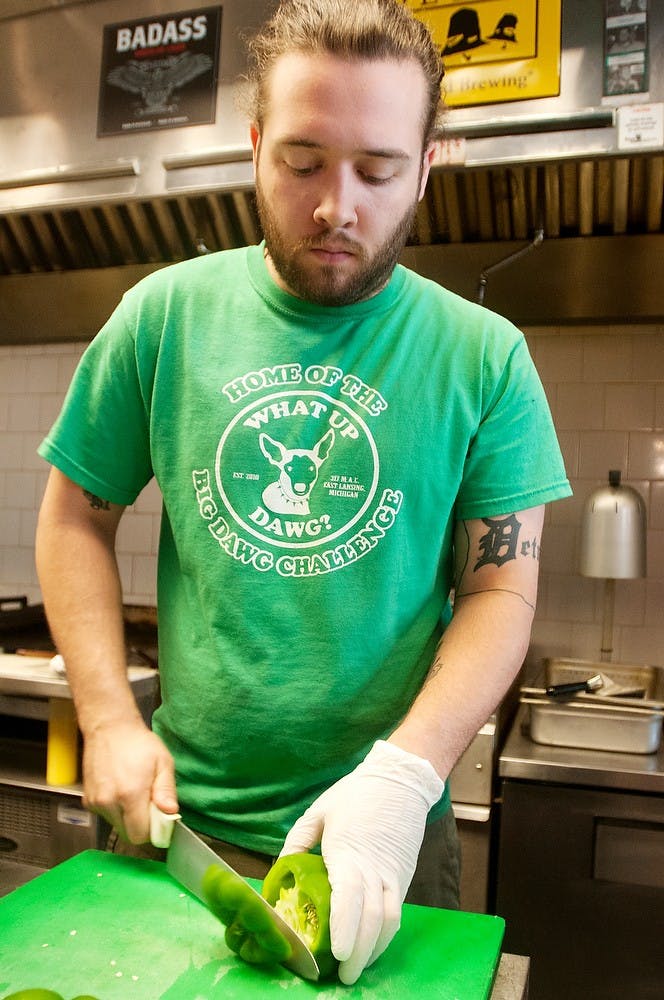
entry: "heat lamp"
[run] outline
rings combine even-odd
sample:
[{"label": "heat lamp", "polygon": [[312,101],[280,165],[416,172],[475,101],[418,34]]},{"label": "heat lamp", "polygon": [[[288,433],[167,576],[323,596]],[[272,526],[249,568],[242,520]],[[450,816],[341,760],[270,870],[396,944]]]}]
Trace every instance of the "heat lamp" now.
[{"label": "heat lamp", "polygon": [[581,525],[581,540],[579,570],[582,576],[604,579],[603,617],[601,651],[601,661],[611,661],[613,654],[613,627],[615,596],[615,580],[639,578],[646,576],[646,509],[642,496],[630,486],[621,485],[621,470],[610,470],[607,484],[593,491],[585,501]]}]

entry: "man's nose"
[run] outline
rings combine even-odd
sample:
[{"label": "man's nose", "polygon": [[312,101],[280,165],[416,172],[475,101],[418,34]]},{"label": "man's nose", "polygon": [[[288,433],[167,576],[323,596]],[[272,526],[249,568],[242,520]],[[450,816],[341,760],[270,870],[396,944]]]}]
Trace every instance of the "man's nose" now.
[{"label": "man's nose", "polygon": [[316,223],[335,229],[347,228],[357,223],[357,207],[356,200],[357,190],[355,180],[351,174],[350,170],[339,169],[339,170],[326,172],[325,176],[321,178],[322,182],[319,191],[318,203],[313,213]]}]

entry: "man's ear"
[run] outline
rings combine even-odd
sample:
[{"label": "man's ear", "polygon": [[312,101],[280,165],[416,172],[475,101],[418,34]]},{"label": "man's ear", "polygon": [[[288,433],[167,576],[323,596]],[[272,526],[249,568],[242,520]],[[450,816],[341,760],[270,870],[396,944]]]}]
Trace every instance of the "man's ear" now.
[{"label": "man's ear", "polygon": [[422,174],[420,188],[418,196],[418,201],[423,198],[430,171],[433,162],[435,158],[435,154],[437,149],[437,143],[431,141],[425,150],[423,155]]},{"label": "man's ear", "polygon": [[258,158],[260,143],[260,133],[258,127],[255,123],[250,123],[250,137],[253,153],[253,158],[254,170],[256,167]]}]

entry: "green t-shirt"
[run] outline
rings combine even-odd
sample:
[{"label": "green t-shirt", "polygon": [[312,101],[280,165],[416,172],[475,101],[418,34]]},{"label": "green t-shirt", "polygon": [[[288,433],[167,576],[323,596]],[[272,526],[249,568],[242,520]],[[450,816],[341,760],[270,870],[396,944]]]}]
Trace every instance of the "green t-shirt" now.
[{"label": "green t-shirt", "polygon": [[[154,474],[164,496],[158,579],[160,673],[163,701],[152,723],[175,757],[179,798],[185,819],[205,832],[255,850],[276,852],[295,819],[322,790],[357,765],[375,740],[387,736],[404,715],[423,681],[449,612],[454,521],[516,511],[570,494],[546,400],[522,336],[509,322],[398,266],[386,288],[370,300],[345,307],[320,308],[284,293],[270,279],[260,246],[213,254],[160,270],[130,290],[82,359],[60,416],[39,452],[79,485],[116,504],[130,504]],[[450,804],[448,791],[431,816]]]}]

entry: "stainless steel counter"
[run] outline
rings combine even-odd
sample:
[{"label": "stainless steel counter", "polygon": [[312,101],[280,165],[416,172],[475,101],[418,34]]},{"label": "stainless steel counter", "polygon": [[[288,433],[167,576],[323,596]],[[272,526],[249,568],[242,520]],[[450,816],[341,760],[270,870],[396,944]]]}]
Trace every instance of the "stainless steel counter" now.
[{"label": "stainless steel counter", "polygon": [[[55,671],[51,665],[51,656],[47,653],[42,656],[28,656],[0,653],[0,709],[8,715],[19,714],[16,709],[20,703],[16,701],[12,702],[10,698],[24,697],[36,699],[61,698],[71,700],[72,696],[65,675]],[[146,695],[153,696],[156,690],[156,673],[155,668],[128,666],[128,676],[134,695],[138,699]],[[35,717],[34,712],[30,712],[30,717]]]},{"label": "stainless steel counter", "polygon": [[652,754],[630,754],[542,745],[534,743],[528,735],[529,706],[521,705],[499,759],[499,777],[627,791],[654,793],[664,793],[664,745],[660,745],[659,750]]}]

